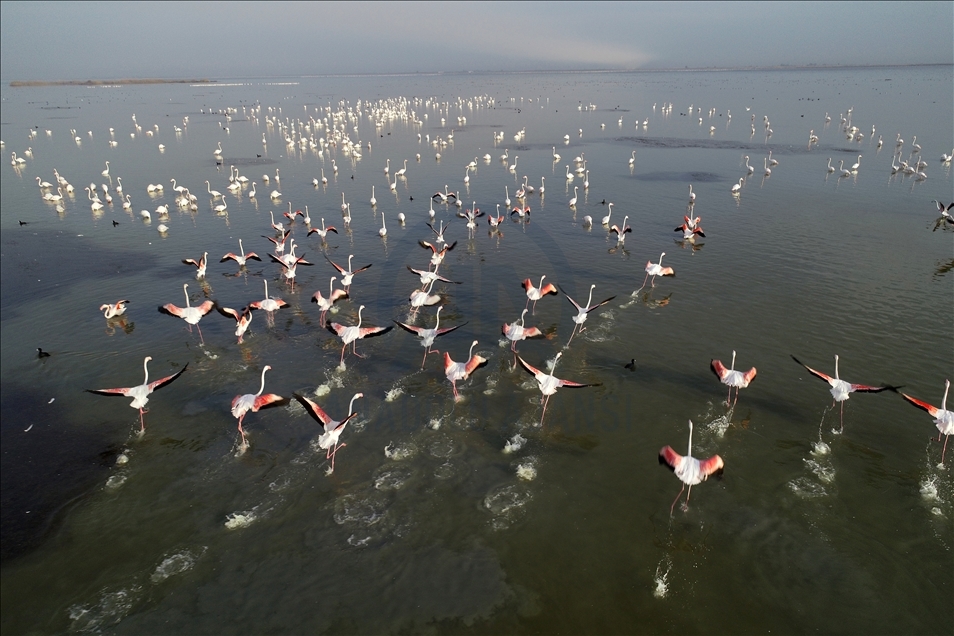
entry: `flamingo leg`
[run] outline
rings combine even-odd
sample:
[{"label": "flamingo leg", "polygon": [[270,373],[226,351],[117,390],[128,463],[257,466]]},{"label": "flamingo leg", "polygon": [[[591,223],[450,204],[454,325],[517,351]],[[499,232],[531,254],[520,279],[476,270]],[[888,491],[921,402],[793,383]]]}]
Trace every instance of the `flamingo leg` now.
[{"label": "flamingo leg", "polygon": [[[141,407],[139,410],[141,425],[141,429],[140,433],[144,433],[144,412],[145,412]],[[943,462],[943,457],[942,460]]]},{"label": "flamingo leg", "polygon": [[691,486],[690,484],[687,492],[687,496],[683,509],[687,511],[688,509],[688,505],[689,499],[691,495]]},{"label": "flamingo leg", "polygon": [[685,489],[685,484],[683,484],[679,492],[673,502],[671,506],[671,511],[670,515],[672,516],[674,509],[676,503],[677,503]]},{"label": "flamingo leg", "polygon": [[544,396],[543,401],[543,410],[541,416],[541,427],[542,427],[545,415],[546,409],[548,404],[549,396]]},{"label": "flamingo leg", "polygon": [[241,448],[243,449],[247,447],[246,435],[244,431],[242,426],[242,422],[244,418],[244,414],[239,418],[238,429],[242,438]]},{"label": "flamingo leg", "polygon": [[200,344],[204,345],[204,341],[201,330],[198,324],[196,324],[196,328],[200,336]]},{"label": "flamingo leg", "polygon": [[354,355],[360,358],[364,358],[366,357],[362,355],[357,353],[356,348],[356,341],[352,342],[352,347]]},{"label": "flamingo leg", "polygon": [[454,394],[455,401],[459,399],[459,396],[458,392],[456,388],[456,381],[452,381],[452,386]]},{"label": "flamingo leg", "polygon": [[330,458],[332,463],[331,468],[331,472],[334,472],[334,468],[335,456],[338,450],[347,445],[344,443],[340,444],[336,444],[330,452]]},{"label": "flamingo leg", "polygon": [[340,365],[344,363],[344,357],[346,350],[347,344],[345,344],[342,349],[340,361]]},{"label": "flamingo leg", "polygon": [[649,274],[647,273],[641,286],[637,292],[635,293],[637,293],[642,290],[645,286],[645,284],[649,277]]},{"label": "flamingo leg", "polygon": [[844,402],[843,400],[840,404],[840,433],[843,433],[843,412]]},{"label": "flamingo leg", "polygon": [[942,459],[941,464],[943,464],[946,451],[946,447],[949,436],[945,436],[945,439],[944,444],[942,450]]}]

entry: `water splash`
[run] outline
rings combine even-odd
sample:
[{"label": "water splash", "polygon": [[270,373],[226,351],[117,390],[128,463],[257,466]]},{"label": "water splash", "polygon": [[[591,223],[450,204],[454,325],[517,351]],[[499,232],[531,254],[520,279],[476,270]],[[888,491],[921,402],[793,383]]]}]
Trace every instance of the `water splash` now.
[{"label": "water splash", "polygon": [[517,465],[516,472],[517,477],[526,481],[532,481],[537,477],[536,460],[531,458]]},{"label": "water splash", "polygon": [[73,622],[69,631],[93,632],[101,631],[103,627],[118,624],[131,610],[138,601],[142,592],[142,586],[134,585],[129,587],[116,590],[101,590],[99,599],[95,604],[87,605],[75,604],[68,609],[68,617]]},{"label": "water splash", "polygon": [[672,561],[668,556],[663,558],[657,566],[653,579],[653,596],[658,599],[663,599],[668,595],[669,589],[669,583],[668,579],[672,566]]},{"label": "water splash", "polygon": [[247,527],[259,519],[255,509],[251,510],[231,513],[226,516],[225,527],[230,530]]},{"label": "water splash", "polygon": [[409,443],[399,444],[395,445],[389,443],[384,450],[385,457],[386,457],[395,461],[401,461],[412,457],[416,455],[418,449]]},{"label": "water splash", "polygon": [[386,402],[393,402],[404,393],[404,388],[397,386],[386,392],[385,399]]},{"label": "water splash", "polygon": [[202,546],[195,550],[185,550],[171,554],[164,559],[156,568],[149,580],[155,584],[165,580],[172,576],[185,572],[193,568],[197,561],[207,550],[207,546]]},{"label": "water splash", "polygon": [[520,450],[528,440],[518,433],[508,440],[505,445],[502,452],[506,454],[511,454]]}]

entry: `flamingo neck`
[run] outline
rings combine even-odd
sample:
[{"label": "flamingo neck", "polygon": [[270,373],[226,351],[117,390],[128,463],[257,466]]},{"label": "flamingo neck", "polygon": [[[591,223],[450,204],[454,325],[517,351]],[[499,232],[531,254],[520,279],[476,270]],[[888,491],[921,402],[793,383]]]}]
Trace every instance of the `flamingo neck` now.
[{"label": "flamingo neck", "polygon": [[687,452],[687,456],[691,456],[692,435],[693,431],[693,425],[690,419],[689,426],[689,436]]},{"label": "flamingo neck", "polygon": [[737,352],[733,351],[732,360],[730,367],[730,371],[733,370],[734,370],[734,365],[736,357],[736,353]]},{"label": "flamingo neck", "polygon": [[190,301],[187,290],[187,285],[184,285],[184,293],[186,301],[187,308],[191,308]]},{"label": "flamingo neck", "polygon": [[836,354],[835,359],[835,379],[837,380],[841,379],[839,377],[838,364],[839,366],[839,358]]},{"label": "flamingo neck", "polygon": [[942,400],[941,410],[946,410],[946,402],[950,385],[950,381],[946,381],[945,384],[945,389],[944,394]]},{"label": "flamingo neck", "polygon": [[260,388],[256,395],[258,395],[257,396],[262,394],[264,390],[265,378],[265,373],[271,368],[267,365],[263,370],[261,378],[261,383]]},{"label": "flamingo neck", "polygon": [[[593,292],[595,285],[591,285],[591,286],[586,307],[589,308],[590,305],[592,300]],[[624,226],[625,224],[625,219],[624,221]]]},{"label": "flamingo neck", "polygon": [[148,384],[148,379],[149,375],[148,368],[148,363],[150,359],[151,358],[147,356],[144,360],[144,380],[143,384],[146,385]]},{"label": "flamingo neck", "polygon": [[358,314],[359,318],[357,326],[360,329],[362,322],[362,312],[364,307],[363,305],[359,308],[359,312]]}]

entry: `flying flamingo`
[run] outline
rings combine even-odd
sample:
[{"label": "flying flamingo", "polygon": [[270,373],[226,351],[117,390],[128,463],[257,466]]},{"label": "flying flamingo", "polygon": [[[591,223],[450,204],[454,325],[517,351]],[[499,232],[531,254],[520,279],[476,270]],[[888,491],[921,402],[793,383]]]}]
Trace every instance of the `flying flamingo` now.
[{"label": "flying flamingo", "polygon": [[321,311],[319,319],[320,324],[324,324],[326,314],[339,299],[349,298],[348,293],[343,289],[334,290],[334,283],[336,277],[330,277],[329,294],[327,298],[323,297],[320,291],[316,291],[312,298],[312,302],[317,303]]},{"label": "flying flamingo", "polygon": [[197,268],[196,279],[199,280],[205,278],[207,265],[207,258],[208,252],[204,252],[203,256],[199,259],[183,259],[182,264],[192,265]]},{"label": "flying flamingo", "polygon": [[352,352],[358,357],[363,358],[364,356],[356,353],[356,344],[357,340],[369,337],[380,335],[389,331],[393,328],[392,326],[384,327],[362,327],[362,312],[365,306],[361,305],[358,311],[358,322],[356,326],[347,326],[333,322],[328,324],[327,328],[341,338],[343,343],[340,362],[343,366],[344,357],[348,344],[352,344]]},{"label": "flying flamingo", "polygon": [[572,318],[575,326],[570,339],[567,344],[569,345],[577,331],[581,332],[586,329],[583,326],[587,319],[588,313],[603,305],[608,303],[614,299],[615,295],[595,304],[591,304],[594,289],[597,286],[593,283],[590,288],[588,300],[586,306],[581,306],[574,300],[561,288],[560,289],[569,301],[577,310],[577,315]]},{"label": "flying flamingo", "polygon": [[534,287],[530,279],[525,279],[522,284],[526,291],[527,298],[528,298],[526,306],[529,307],[529,303],[532,299],[534,303],[532,313],[535,313],[535,305],[538,300],[548,294],[557,294],[558,292],[557,288],[551,283],[544,286],[543,283],[545,275],[541,276],[539,287]]},{"label": "flying flamingo", "polygon": [[304,265],[309,266],[314,264],[304,260],[304,255],[297,257],[292,253],[281,258],[279,258],[271,254],[267,255],[274,261],[283,267],[283,275],[290,284],[293,291],[294,289],[294,281],[297,274],[297,265]]},{"label": "flying flamingo", "polygon": [[516,352],[516,343],[527,338],[537,337],[544,334],[538,327],[524,327],[525,314],[529,311],[526,307],[522,312],[521,316],[519,320],[509,324],[505,323],[502,327],[502,333],[507,339],[511,341],[511,351]]},{"label": "flying flamingo", "polygon": [[841,427],[839,432],[843,432],[843,411],[844,401],[850,398],[850,393],[855,392],[880,392],[886,390],[894,390],[897,388],[887,385],[879,387],[857,384],[853,384],[840,379],[838,370],[839,356],[835,354],[835,376],[834,378],[807,366],[792,355],[792,359],[802,366],[812,374],[825,381],[831,386],[830,391],[833,397],[833,405],[840,402],[840,419]]},{"label": "flying flamingo", "polygon": [[728,405],[731,397],[731,388],[736,388],[736,402],[738,398],[738,392],[740,388],[746,388],[754,378],[757,372],[756,368],[752,367],[749,371],[745,372],[734,370],[734,366],[736,353],[733,349],[732,356],[732,361],[728,370],[721,361],[716,359],[711,360],[710,365],[713,371],[723,384],[727,385],[729,388],[726,404]]},{"label": "flying flamingo", "polygon": [[119,316],[124,314],[126,310],[126,304],[130,302],[129,300],[120,300],[112,304],[104,304],[98,309],[104,312],[104,316],[108,320],[114,317]]},{"label": "flying flamingo", "polygon": [[272,242],[274,246],[274,250],[277,255],[283,254],[285,250],[285,240],[289,237],[290,233],[289,231],[286,231],[281,234],[281,237],[277,239],[273,237],[262,235],[262,237]]},{"label": "flying flamingo", "polygon": [[425,351],[421,369],[423,369],[426,362],[426,356],[431,353],[441,353],[437,350],[433,350],[432,346],[436,338],[457,329],[467,323],[463,323],[452,327],[439,328],[440,314],[443,306],[437,308],[436,320],[435,328],[429,328],[419,327],[396,321],[396,324],[407,331],[416,335],[421,339],[421,344],[425,349]]},{"label": "flying flamingo", "polygon": [[226,254],[221,258],[220,263],[230,259],[234,260],[242,268],[246,267],[247,260],[251,259],[261,261],[261,258],[254,252],[245,253],[244,250],[241,239],[239,239],[240,251],[240,256],[230,252]]},{"label": "flying flamingo", "polygon": [[412,268],[410,266],[406,266],[408,270],[414,274],[418,275],[422,286],[426,286],[432,283],[436,280],[439,280],[446,283],[455,284],[462,284],[458,281],[453,281],[442,276],[437,273],[438,268],[436,266],[433,272],[429,270],[425,271]]},{"label": "flying flamingo", "polygon": [[439,294],[430,294],[430,291],[435,281],[431,281],[428,285],[426,285],[421,289],[415,289],[410,295],[409,300],[414,311],[423,306],[431,306],[440,302],[441,298]]},{"label": "flying flamingo", "polygon": [[308,235],[309,236],[313,233],[318,233],[323,242],[325,240],[328,232],[338,233],[337,229],[333,226],[327,226],[327,229],[325,226],[324,218],[321,219],[322,224],[322,228],[313,228],[309,230]]},{"label": "flying flamingo", "polygon": [[288,303],[278,297],[274,299],[269,297],[267,287],[267,280],[264,280],[265,292],[265,297],[263,300],[250,303],[248,307],[254,310],[263,310],[267,312],[268,320],[270,324],[273,322],[274,316],[274,312],[284,307],[288,307]]},{"label": "flying flamingo", "polygon": [[943,465],[947,442],[950,435],[954,434],[954,411],[946,410],[946,401],[950,385],[950,381],[945,379],[945,388],[940,409],[925,402],[912,397],[902,392],[902,397],[915,406],[922,409],[934,418],[934,422],[939,432],[938,441],[940,441],[941,435],[945,436],[944,447],[943,445],[941,464]]},{"label": "flying flamingo", "polygon": [[369,268],[373,265],[371,264],[360,268],[356,270],[352,270],[352,264],[353,254],[348,257],[348,270],[330,260],[326,255],[325,258],[342,276],[342,284],[345,291],[348,292],[354,275]]},{"label": "flying flamingo", "polygon": [[670,267],[662,267],[662,259],[665,255],[665,252],[661,253],[659,264],[648,261],[645,269],[646,273],[646,276],[642,285],[639,291],[644,288],[646,280],[651,276],[652,276],[651,286],[654,287],[654,280],[656,276],[670,276],[674,275],[674,270]]},{"label": "flying flamingo", "polygon": [[419,243],[422,247],[431,249],[432,253],[431,260],[431,265],[439,266],[442,262],[447,252],[453,249],[457,245],[457,240],[450,244],[445,244],[440,250],[427,241],[420,240]]},{"label": "flying flamingo", "polygon": [[473,354],[474,347],[478,344],[478,340],[474,340],[470,348],[467,362],[454,362],[449,353],[445,352],[444,358],[445,375],[450,382],[451,380],[455,401],[461,399],[456,388],[456,381],[468,379],[470,374],[487,361],[486,359],[478,355]]},{"label": "flying flamingo", "polygon": [[252,313],[250,307],[245,307],[240,312],[234,309],[225,307],[221,307],[217,309],[221,314],[233,318],[236,322],[236,327],[235,334],[238,338],[237,344],[242,344],[244,334],[247,330],[252,320]]},{"label": "flying flamingo", "polygon": [[683,510],[688,510],[688,502],[691,495],[691,487],[704,481],[711,475],[721,472],[725,466],[721,456],[715,455],[705,460],[700,460],[691,456],[691,448],[693,424],[690,419],[689,424],[690,431],[687,456],[680,455],[668,445],[662,448],[659,453],[659,461],[668,465],[683,484],[671,507],[671,516],[675,505],[687,485],[690,487]]},{"label": "flying flamingo", "polygon": [[212,300],[207,300],[199,305],[194,307],[191,306],[187,290],[189,284],[184,284],[183,287],[186,300],[186,307],[182,308],[178,307],[171,303],[160,306],[158,310],[163,313],[181,318],[186,321],[191,333],[191,324],[196,326],[200,336],[200,341],[204,343],[201,331],[198,324],[202,317],[209,313],[215,304]]},{"label": "flying flamingo", "polygon": [[144,408],[148,401],[151,393],[169,384],[179,377],[188,367],[188,363],[179,371],[172,375],[156,380],[151,383],[148,380],[148,362],[152,360],[151,355],[144,358],[144,382],[136,387],[86,390],[91,393],[110,396],[124,396],[134,398],[130,406],[139,410],[141,425],[141,433],[144,432]]},{"label": "flying flamingo", "polygon": [[330,459],[332,463],[328,475],[334,472],[334,460],[337,450],[345,446],[345,443],[338,444],[339,438],[347,423],[358,415],[353,409],[353,405],[356,399],[364,397],[362,393],[357,393],[353,396],[349,405],[348,414],[342,421],[335,421],[315,402],[295,392],[294,396],[301,403],[312,417],[323,426],[323,433],[319,436],[318,443],[320,448],[326,450],[326,459]]},{"label": "flying flamingo", "polygon": [[554,360],[553,366],[550,371],[550,374],[546,374],[529,364],[518,355],[517,358],[521,365],[532,375],[534,375],[543,396],[543,408],[540,424],[542,427],[549,398],[555,393],[557,389],[562,387],[575,388],[580,388],[597,385],[593,384],[584,384],[558,378],[553,374],[556,364],[562,356],[562,352],[559,352]]},{"label": "flying flamingo", "polygon": [[238,419],[238,429],[242,437],[242,442],[240,447],[240,451],[244,452],[248,447],[246,436],[242,426],[245,415],[250,411],[255,412],[284,399],[276,394],[263,394],[265,381],[265,373],[272,368],[267,364],[263,369],[261,377],[261,384],[258,393],[252,394],[237,395],[232,401],[231,406],[231,414]]}]

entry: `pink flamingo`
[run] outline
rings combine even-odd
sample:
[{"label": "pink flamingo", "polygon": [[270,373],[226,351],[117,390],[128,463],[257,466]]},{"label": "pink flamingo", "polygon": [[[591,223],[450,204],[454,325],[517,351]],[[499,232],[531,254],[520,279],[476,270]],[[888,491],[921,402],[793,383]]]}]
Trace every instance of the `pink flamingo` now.
[{"label": "pink flamingo", "polygon": [[648,261],[645,269],[646,273],[646,276],[642,285],[639,291],[643,289],[646,281],[651,275],[652,277],[651,286],[654,287],[654,280],[656,276],[670,276],[674,275],[674,270],[670,267],[662,267],[662,259],[665,255],[665,252],[661,253],[659,264]]},{"label": "pink flamingo", "polygon": [[687,455],[683,456],[679,454],[670,446],[663,447],[659,453],[659,461],[668,465],[683,484],[671,507],[671,516],[675,505],[687,485],[690,487],[683,510],[688,510],[688,502],[691,495],[691,487],[706,480],[710,475],[721,472],[724,468],[724,462],[720,456],[716,455],[704,460],[700,460],[691,456],[691,448],[693,424],[690,419],[689,424],[689,439]]},{"label": "pink flamingo", "polygon": [[544,274],[540,280],[539,287],[534,287],[530,279],[525,279],[522,284],[526,291],[527,301],[526,307],[528,307],[531,300],[534,302],[532,313],[535,313],[535,305],[538,300],[548,294],[558,294],[557,288],[551,283],[544,286],[543,282],[545,278]]},{"label": "pink flamingo", "polygon": [[834,378],[809,367],[793,356],[792,359],[802,366],[812,374],[825,381],[831,386],[830,391],[833,397],[833,406],[836,402],[840,404],[840,421],[841,425],[840,432],[843,432],[843,411],[844,401],[850,398],[850,393],[855,392],[879,392],[896,388],[887,385],[879,387],[857,384],[852,384],[840,379],[838,370],[839,356],[835,354],[835,376]]},{"label": "pink flamingo", "polygon": [[598,385],[594,384],[584,384],[558,378],[553,374],[556,364],[562,356],[562,352],[559,352],[554,360],[551,372],[547,374],[529,364],[518,355],[517,358],[520,363],[537,381],[543,397],[542,401],[543,407],[540,425],[543,425],[546,410],[550,396],[556,393],[557,389],[562,387],[575,388],[580,388]]},{"label": "pink flamingo", "polygon": [[287,302],[279,298],[272,298],[268,296],[267,280],[264,280],[265,292],[265,297],[263,300],[253,302],[248,305],[249,308],[255,310],[263,310],[267,312],[268,322],[271,324],[274,318],[274,312],[282,308],[289,306]]},{"label": "pink flamingo", "polygon": [[311,300],[318,305],[321,311],[319,319],[320,324],[324,324],[326,314],[338,300],[349,298],[348,293],[343,289],[335,290],[333,284],[337,277],[330,277],[329,294],[327,298],[323,297],[320,291],[316,291]]},{"label": "pink flamingo", "polygon": [[519,320],[509,324],[505,323],[502,327],[502,333],[507,339],[511,341],[511,351],[516,352],[516,342],[529,338],[545,335],[538,327],[524,327],[524,323],[525,315],[529,310],[525,308],[522,312],[521,316]]},{"label": "pink flamingo", "polygon": [[124,314],[126,310],[126,304],[130,302],[129,300],[120,300],[112,304],[103,304],[99,309],[104,312],[104,316],[108,320],[114,317],[119,316]]},{"label": "pink flamingo", "polygon": [[208,252],[204,252],[203,256],[199,259],[182,259],[183,264],[193,265],[197,268],[196,279],[199,280],[205,278],[207,265],[207,258]]},{"label": "pink flamingo", "polygon": [[738,392],[740,388],[746,388],[757,374],[756,368],[752,367],[749,371],[745,372],[734,370],[734,366],[736,353],[733,349],[732,356],[732,361],[729,369],[726,369],[721,361],[716,359],[712,359],[710,365],[713,371],[723,384],[727,385],[729,388],[726,404],[728,405],[731,397],[731,389],[736,387],[736,402],[738,398]]},{"label": "pink flamingo", "polygon": [[454,362],[449,353],[445,352],[444,357],[445,376],[452,384],[455,401],[461,399],[456,388],[456,381],[468,379],[470,374],[488,361],[484,358],[473,354],[474,347],[478,344],[478,340],[474,340],[470,348],[467,362]]},{"label": "pink flamingo", "polygon": [[331,467],[327,474],[334,472],[334,460],[337,450],[345,446],[345,443],[338,444],[339,439],[347,423],[358,415],[353,409],[353,405],[356,399],[364,397],[362,393],[356,393],[351,399],[347,415],[342,421],[335,421],[315,402],[299,394],[295,393],[294,395],[314,419],[323,426],[323,432],[318,438],[319,447],[326,450],[326,459],[331,459]]},{"label": "pink flamingo", "polygon": [[186,321],[191,333],[191,324],[196,326],[200,336],[200,342],[204,343],[201,331],[198,324],[202,317],[209,313],[213,308],[215,303],[209,299],[195,307],[191,306],[187,290],[188,284],[183,285],[186,301],[186,307],[182,308],[178,307],[171,303],[161,306],[157,309],[162,313],[178,317]]},{"label": "pink flamingo", "polygon": [[263,369],[261,377],[261,385],[259,391],[255,394],[250,394],[238,395],[232,400],[231,407],[231,414],[238,419],[238,429],[242,437],[242,442],[239,450],[243,451],[248,447],[246,435],[242,426],[245,415],[250,411],[254,412],[283,400],[281,396],[274,394],[263,394],[265,381],[265,373],[272,368],[267,364]]},{"label": "pink flamingo", "polygon": [[219,312],[223,315],[233,318],[236,322],[236,327],[235,334],[238,338],[237,344],[242,344],[244,334],[250,325],[252,318],[251,308],[247,306],[240,312],[232,308],[222,307],[218,308]]},{"label": "pink flamingo", "polygon": [[425,351],[421,369],[423,369],[426,361],[426,356],[431,353],[440,353],[440,351],[431,349],[436,338],[451,332],[468,323],[464,323],[451,327],[439,328],[440,314],[443,306],[437,308],[436,319],[436,323],[434,328],[427,328],[410,325],[401,322],[395,321],[397,325],[409,332],[414,334],[421,338],[421,344],[425,349]]},{"label": "pink flamingo", "polygon": [[343,364],[345,352],[348,344],[352,344],[352,350],[355,355],[360,358],[364,357],[356,352],[356,344],[357,340],[367,337],[371,337],[383,334],[391,330],[393,326],[383,327],[362,327],[362,312],[365,306],[361,305],[358,311],[358,322],[356,326],[347,326],[333,322],[328,324],[327,328],[341,338],[343,342],[340,364]]},{"label": "pink flamingo", "polygon": [[373,265],[371,264],[360,268],[356,270],[352,270],[352,264],[353,254],[348,257],[348,268],[346,269],[330,260],[326,255],[326,259],[342,276],[341,282],[345,291],[350,291],[350,286],[354,275],[369,268]]},{"label": "pink flamingo", "polygon": [[945,436],[944,447],[943,445],[941,464],[943,464],[946,451],[946,446],[949,436],[954,434],[954,411],[946,410],[946,401],[950,385],[950,381],[945,379],[945,388],[940,409],[928,403],[912,397],[902,392],[902,397],[915,406],[922,409],[934,418],[934,422],[939,432],[938,441],[940,442],[941,435]]},{"label": "pink flamingo", "polygon": [[230,252],[226,254],[221,258],[220,263],[230,259],[234,260],[239,266],[243,268],[246,266],[247,260],[254,260],[261,261],[261,258],[254,252],[245,253],[244,250],[241,239],[239,239],[240,251],[240,256]]},{"label": "pink flamingo", "polygon": [[144,408],[153,392],[169,384],[179,377],[188,368],[188,362],[179,372],[149,383],[148,362],[152,360],[152,356],[146,356],[143,365],[145,375],[143,384],[133,387],[100,389],[92,390],[87,390],[88,392],[108,396],[124,396],[134,398],[130,406],[139,410],[141,425],[141,433],[144,432]]},{"label": "pink flamingo", "polygon": [[586,321],[589,312],[594,310],[599,307],[608,303],[614,299],[615,295],[595,304],[591,304],[594,289],[597,286],[593,283],[590,288],[588,300],[586,306],[581,306],[574,300],[561,288],[560,289],[572,305],[576,308],[578,313],[572,319],[575,324],[571,337],[567,344],[571,342],[577,330],[581,333],[586,328],[582,326]]}]

